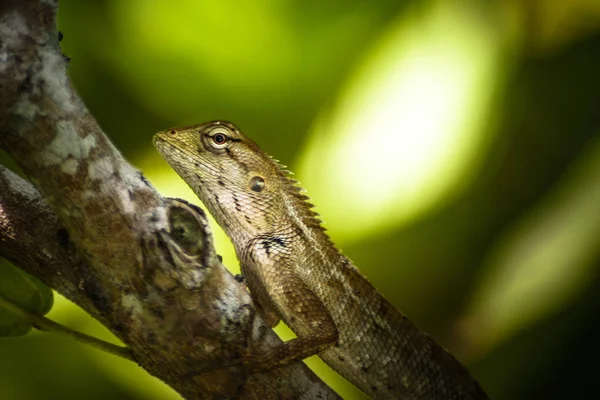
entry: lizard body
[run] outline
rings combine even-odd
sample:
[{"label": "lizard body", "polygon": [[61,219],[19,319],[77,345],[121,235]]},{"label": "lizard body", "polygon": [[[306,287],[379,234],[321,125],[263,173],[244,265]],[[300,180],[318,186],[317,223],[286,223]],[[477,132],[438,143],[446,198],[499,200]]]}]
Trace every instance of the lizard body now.
[{"label": "lizard body", "polygon": [[325,232],[310,203],[286,170],[229,122],[215,121],[191,127],[169,129],[156,134],[153,142],[163,157],[194,191],[233,242],[248,287],[269,323],[273,326],[281,319],[295,332],[298,338],[285,342],[268,353],[253,355],[251,362],[266,369],[289,364],[317,353],[330,366],[360,389],[374,398],[387,399],[488,399],[479,385],[455,358],[401,314],[361,275],[353,264],[336,247]]}]

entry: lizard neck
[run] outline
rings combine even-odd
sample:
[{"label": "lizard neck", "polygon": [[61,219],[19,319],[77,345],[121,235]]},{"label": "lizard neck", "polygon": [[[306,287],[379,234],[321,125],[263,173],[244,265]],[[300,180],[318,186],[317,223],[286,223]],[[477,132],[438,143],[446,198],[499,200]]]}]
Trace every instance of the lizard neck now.
[{"label": "lizard neck", "polygon": [[242,191],[223,191],[217,192],[201,191],[197,193],[212,214],[234,244],[239,255],[253,242],[262,237],[284,238],[292,241],[298,237],[302,237],[314,247],[330,247],[335,248],[325,231],[319,218],[307,196],[303,193],[303,189],[297,185],[298,182],[290,177],[288,172],[278,165],[272,177],[278,182],[279,194],[276,201],[262,202],[259,197],[250,202]]}]

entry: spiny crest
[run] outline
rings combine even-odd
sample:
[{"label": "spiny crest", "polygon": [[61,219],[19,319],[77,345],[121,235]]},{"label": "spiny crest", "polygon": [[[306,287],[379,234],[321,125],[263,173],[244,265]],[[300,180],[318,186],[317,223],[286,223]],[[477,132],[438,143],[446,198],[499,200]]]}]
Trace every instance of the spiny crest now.
[{"label": "spiny crest", "polygon": [[318,219],[319,215],[314,209],[315,206],[310,201],[310,197],[304,194],[305,190],[299,186],[299,181],[292,178],[293,172],[287,169],[287,166],[281,164],[278,159],[271,158],[277,165],[281,177],[284,182],[284,186],[289,194],[300,203],[298,208],[304,212],[303,218],[305,223],[309,226],[325,231],[327,229],[322,226],[322,220]]}]

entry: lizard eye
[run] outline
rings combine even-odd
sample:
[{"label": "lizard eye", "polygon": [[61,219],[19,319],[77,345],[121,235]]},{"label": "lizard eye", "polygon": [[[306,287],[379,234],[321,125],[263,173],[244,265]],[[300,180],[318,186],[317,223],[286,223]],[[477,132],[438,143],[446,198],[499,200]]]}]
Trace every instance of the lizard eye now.
[{"label": "lizard eye", "polygon": [[215,149],[221,150],[228,146],[231,140],[229,136],[224,131],[223,133],[223,128],[218,128],[210,132],[205,135],[209,145]]},{"label": "lizard eye", "polygon": [[250,179],[250,189],[256,192],[260,192],[264,189],[265,185],[265,183],[264,179],[258,176],[256,176]]},{"label": "lizard eye", "polygon": [[220,145],[222,145],[226,143],[227,142],[227,138],[224,134],[218,133],[217,132],[212,138],[215,144]]}]

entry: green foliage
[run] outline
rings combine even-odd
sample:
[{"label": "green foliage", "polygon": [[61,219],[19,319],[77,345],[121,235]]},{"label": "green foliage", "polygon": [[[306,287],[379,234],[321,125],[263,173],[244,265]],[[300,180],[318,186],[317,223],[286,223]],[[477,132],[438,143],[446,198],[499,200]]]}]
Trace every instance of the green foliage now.
[{"label": "green foliage", "polygon": [[53,294],[50,288],[49,288],[36,278],[29,275],[6,262],[0,262],[0,299],[5,301],[0,302],[0,336],[21,336],[26,334],[32,329],[32,323],[21,315],[19,315],[13,310],[9,310],[3,303],[7,302],[14,304],[15,308],[20,308],[28,312],[40,315],[44,315],[50,311],[53,305]]}]

